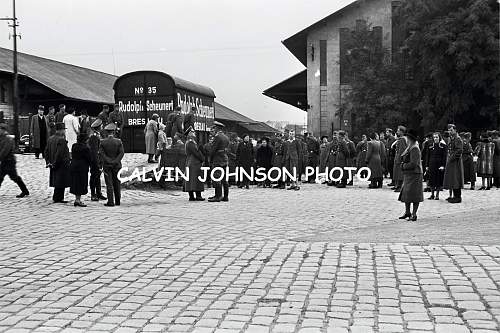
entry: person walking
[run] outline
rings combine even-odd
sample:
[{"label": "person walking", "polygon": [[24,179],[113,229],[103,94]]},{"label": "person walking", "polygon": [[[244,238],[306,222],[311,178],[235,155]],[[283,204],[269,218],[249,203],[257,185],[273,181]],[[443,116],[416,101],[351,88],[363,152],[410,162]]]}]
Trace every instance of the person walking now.
[{"label": "person walking", "polygon": [[491,142],[489,137],[487,133],[482,133],[480,137],[480,141],[477,146],[474,152],[475,156],[477,156],[477,172],[478,176],[482,178],[482,185],[478,190],[490,190],[492,186],[493,181],[494,169],[494,164],[495,144]]},{"label": "person walking", "polygon": [[70,153],[65,136],[65,127],[64,123],[56,123],[56,133],[49,138],[45,152],[45,158],[47,167],[50,169],[49,186],[54,188],[53,196],[52,198],[54,203],[67,203],[68,201],[64,200],[65,190],[71,183],[71,177],[69,168],[70,164]]},{"label": "person walking", "polygon": [[16,165],[16,159],[14,153],[15,146],[13,140],[8,135],[8,126],[4,123],[0,123],[0,188],[2,184],[4,179],[8,175],[13,182],[17,184],[21,191],[21,193],[15,197],[22,198],[27,196],[30,194],[25,184],[20,176],[18,175]]},{"label": "person walking", "polygon": [[122,166],[121,161],[124,155],[124,150],[122,142],[120,139],[113,137],[116,130],[116,124],[109,124],[103,129],[107,132],[107,137],[101,141],[100,154],[103,161],[103,168],[107,194],[107,203],[103,206],[111,207],[115,206],[120,206],[121,202],[121,184],[118,178],[118,173]]},{"label": "person walking", "polygon": [[[257,168],[262,168],[265,170],[265,174],[267,175],[272,166],[273,150],[269,144],[269,138],[262,138],[261,146],[257,149],[256,156],[256,162]],[[271,183],[267,176],[266,179],[263,183],[263,188],[271,187]]]},{"label": "person walking", "polygon": [[153,114],[150,119],[146,125],[144,130],[146,150],[146,154],[148,154],[148,163],[157,163],[155,158],[158,136],[159,127],[158,126],[158,118],[159,118],[158,114]]},{"label": "person walking", "polygon": [[[254,151],[252,143],[250,142],[250,138],[248,134],[243,134],[243,141],[239,143],[238,148],[236,154],[237,166],[245,171],[249,176],[254,163]],[[244,188],[249,189],[249,184],[250,180],[244,174],[240,182],[239,188],[246,187]]]},{"label": "person walking", "polygon": [[48,119],[44,114],[44,106],[39,104],[37,114],[31,117],[30,127],[30,131],[31,143],[35,153],[35,158],[38,160],[41,153],[44,158],[44,153],[49,136],[50,132],[50,128]]},{"label": "person walking", "polygon": [[201,194],[204,190],[204,184],[198,179],[202,174],[201,168],[205,160],[205,156],[201,153],[198,147],[196,140],[196,133],[191,125],[189,126],[187,131],[185,134],[187,139],[185,144],[186,160],[186,167],[189,176],[189,180],[184,180],[183,191],[189,193],[189,201],[205,201]]},{"label": "person walking", "polygon": [[443,187],[452,191],[453,197],[448,198],[447,201],[451,203],[458,203],[462,202],[461,192],[464,184],[464,179],[462,155],[463,151],[463,142],[457,132],[455,124],[448,125],[448,130],[450,134],[450,142],[448,146],[448,152],[447,161],[445,169]]},{"label": "person walking", "polygon": [[98,118],[91,124],[91,134],[88,140],[88,144],[89,146],[91,159],[90,168],[90,179],[89,183],[91,194],[91,201],[107,200],[107,198],[102,195],[101,184],[101,177],[103,165],[102,160],[100,153],[101,136],[102,128],[102,120]]},{"label": "person walking", "polygon": [[426,164],[425,167],[426,172],[428,175],[428,185],[431,191],[431,196],[427,199],[432,200],[439,200],[439,195],[441,190],[443,186],[444,170],[446,165],[447,149],[446,143],[442,140],[441,135],[436,131],[433,135],[432,144],[429,145],[427,151],[427,156],[424,160]]},{"label": "person walking", "polygon": [[69,152],[70,151],[71,151],[73,144],[75,144],[77,140],[77,137],[80,132],[80,125],[79,118],[75,116],[76,111],[74,107],[70,107],[69,109],[69,113],[63,118],[63,122],[65,126],[65,136],[67,143]]},{"label": "person walking", "polygon": [[369,135],[370,139],[367,143],[366,164],[371,171],[370,183],[369,187],[370,189],[381,188],[383,181],[383,169],[382,164],[383,156],[385,156],[385,148],[382,148],[382,145],[380,141],[376,139],[376,133],[374,132]]},{"label": "person walking", "polygon": [[75,195],[74,207],[88,207],[81,201],[81,196],[88,194],[88,175],[90,166],[92,161],[90,149],[87,144],[88,136],[86,132],[80,133],[77,138],[77,142],[72,147],[72,157],[70,167],[71,178],[70,191],[71,194]]},{"label": "person walking", "polygon": [[228,194],[229,196],[229,186],[225,171],[228,166],[228,162],[227,149],[229,145],[229,139],[222,131],[223,124],[215,122],[212,128],[215,133],[211,149],[210,156],[211,168],[223,168],[222,176],[219,172],[214,172],[215,178],[223,178],[219,181],[213,181],[213,185],[215,190],[215,195],[207,200],[210,202],[218,202],[222,201],[225,202],[229,201]]},{"label": "person walking", "polygon": [[410,221],[417,221],[417,213],[420,203],[423,202],[423,176],[421,152],[417,142],[417,132],[411,129],[405,132],[405,136],[407,143],[406,148],[400,156],[401,158],[401,168],[403,176],[403,182],[399,198],[400,201],[405,203],[405,214],[398,218],[400,219],[405,219],[409,218]]}]

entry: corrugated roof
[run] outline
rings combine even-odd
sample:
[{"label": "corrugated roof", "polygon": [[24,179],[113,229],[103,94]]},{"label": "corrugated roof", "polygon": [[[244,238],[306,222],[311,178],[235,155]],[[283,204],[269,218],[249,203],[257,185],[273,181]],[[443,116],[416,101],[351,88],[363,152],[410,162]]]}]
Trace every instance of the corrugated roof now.
[{"label": "corrugated roof", "polygon": [[274,128],[263,122],[258,122],[254,123],[240,123],[239,125],[244,128],[250,132],[272,133],[279,133],[280,131]]},{"label": "corrugated roof", "polygon": [[256,121],[245,116],[223,105],[216,102],[214,102],[215,114],[215,119],[216,119],[223,122],[226,121],[237,122],[241,122],[256,123]]},{"label": "corrugated roof", "polygon": [[[79,100],[110,104],[114,103],[113,84],[117,77],[113,75],[48,59],[35,56],[23,53],[18,53],[18,64],[19,74],[30,78],[57,92],[66,97]],[[11,73],[13,72],[12,61],[12,51],[4,48],[0,48],[0,71]]]}]

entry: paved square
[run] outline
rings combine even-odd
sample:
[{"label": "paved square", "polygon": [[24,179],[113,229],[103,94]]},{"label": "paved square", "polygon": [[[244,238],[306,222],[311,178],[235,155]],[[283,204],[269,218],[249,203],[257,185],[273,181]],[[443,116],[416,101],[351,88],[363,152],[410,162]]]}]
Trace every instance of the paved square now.
[{"label": "paved square", "polygon": [[[403,209],[392,190],[367,190],[364,183],[345,190],[313,184],[304,185],[299,192],[256,188],[249,190],[231,189],[229,203],[188,202],[185,194],[173,191],[123,191],[123,206],[106,209],[101,204],[88,201],[89,207],[77,209],[70,205],[52,204],[47,186],[48,173],[41,160],[34,160],[32,156],[18,156],[19,171],[30,187],[31,195],[23,200],[16,199],[17,189],[7,178],[0,192],[0,331],[19,332],[356,332],[499,332],[500,315],[500,190],[464,192],[464,202],[459,205],[446,204],[444,200],[423,202],[417,223],[397,221]],[[139,155],[126,155],[128,164],[143,158]]]}]

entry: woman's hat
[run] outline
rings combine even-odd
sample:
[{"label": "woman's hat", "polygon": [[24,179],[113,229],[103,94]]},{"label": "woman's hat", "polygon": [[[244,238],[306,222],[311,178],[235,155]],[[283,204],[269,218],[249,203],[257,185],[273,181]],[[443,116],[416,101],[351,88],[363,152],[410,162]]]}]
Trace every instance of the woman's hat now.
[{"label": "woman's hat", "polygon": [[414,129],[410,129],[406,131],[405,136],[406,136],[411,139],[415,141],[417,141],[418,136],[416,131]]}]

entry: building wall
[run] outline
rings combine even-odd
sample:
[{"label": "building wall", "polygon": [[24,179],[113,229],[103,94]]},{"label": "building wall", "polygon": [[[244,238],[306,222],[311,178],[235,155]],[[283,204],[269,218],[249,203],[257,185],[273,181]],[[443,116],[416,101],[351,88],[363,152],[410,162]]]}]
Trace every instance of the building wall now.
[{"label": "building wall", "polygon": [[12,81],[9,75],[0,75],[0,112],[3,112],[3,116],[6,118],[12,118],[12,108],[13,110],[12,101]]},{"label": "building wall", "polygon": [[[363,20],[372,27],[378,26],[382,27],[382,41],[384,49],[391,50],[391,24],[392,0],[358,0],[359,5],[344,12],[341,16],[337,16],[325,22],[324,26],[311,30],[308,35],[307,42],[307,93],[309,108],[307,117],[308,131],[312,131],[316,136],[332,134],[332,130],[345,129],[345,125],[340,123],[340,119],[336,114],[341,101],[341,91],[346,88],[340,86],[340,37],[339,28],[355,29],[357,20]],[[326,86],[320,87],[320,40],[326,40],[327,45],[326,60],[326,66],[327,82]],[[323,90],[324,101],[323,106],[327,108],[321,111],[321,90]],[[314,51],[314,61],[311,55]]]}]

